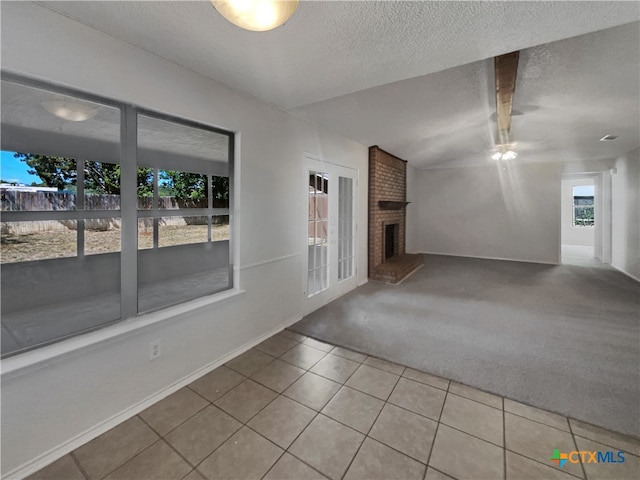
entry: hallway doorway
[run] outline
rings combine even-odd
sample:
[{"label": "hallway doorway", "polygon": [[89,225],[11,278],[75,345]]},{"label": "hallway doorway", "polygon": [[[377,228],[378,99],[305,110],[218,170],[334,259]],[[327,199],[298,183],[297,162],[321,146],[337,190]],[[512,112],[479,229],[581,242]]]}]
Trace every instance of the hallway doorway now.
[{"label": "hallway doorway", "polygon": [[584,265],[601,263],[596,259],[595,250],[596,212],[596,191],[594,178],[589,176],[579,177],[574,176],[562,179],[561,196],[562,201],[561,206],[561,260],[563,264]]}]

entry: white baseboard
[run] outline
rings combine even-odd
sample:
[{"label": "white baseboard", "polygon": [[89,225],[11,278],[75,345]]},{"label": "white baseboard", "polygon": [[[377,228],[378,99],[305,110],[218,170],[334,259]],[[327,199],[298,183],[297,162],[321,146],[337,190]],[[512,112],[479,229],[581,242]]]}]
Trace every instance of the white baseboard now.
[{"label": "white baseboard", "polygon": [[4,475],[2,479],[22,479],[36,472],[127,420],[154,404],[215,369],[301,319],[303,315],[299,314],[281,323],[276,327],[218,359],[206,365],[168,386],[94,426],[82,433],[68,440]]},{"label": "white baseboard", "polygon": [[472,255],[466,255],[449,253],[437,252],[420,252],[421,254],[446,256],[468,258],[472,258],[492,260],[508,261],[539,264],[548,265],[560,265],[560,263],[548,262],[541,261],[528,259],[508,258],[500,257],[482,256]]},{"label": "white baseboard", "polygon": [[612,264],[610,264],[613,268],[627,276],[632,279],[636,281],[636,282],[640,282],[640,278],[621,268]]}]

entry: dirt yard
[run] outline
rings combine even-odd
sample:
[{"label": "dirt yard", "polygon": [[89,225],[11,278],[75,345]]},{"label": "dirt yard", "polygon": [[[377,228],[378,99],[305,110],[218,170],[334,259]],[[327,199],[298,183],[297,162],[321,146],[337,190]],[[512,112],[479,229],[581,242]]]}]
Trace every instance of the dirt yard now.
[{"label": "dirt yard", "polygon": [[[3,232],[1,236],[0,256],[2,264],[44,259],[76,256],[77,231],[69,230],[42,232],[27,234],[14,234]],[[159,247],[175,245],[207,242],[207,225],[160,225],[159,230]],[[85,255],[97,254],[120,251],[120,229],[116,228],[104,231],[85,230]],[[138,231],[138,245],[140,249],[153,248],[153,236],[152,229]],[[228,225],[213,225],[212,230],[213,240],[225,240],[229,238],[228,231]]]}]

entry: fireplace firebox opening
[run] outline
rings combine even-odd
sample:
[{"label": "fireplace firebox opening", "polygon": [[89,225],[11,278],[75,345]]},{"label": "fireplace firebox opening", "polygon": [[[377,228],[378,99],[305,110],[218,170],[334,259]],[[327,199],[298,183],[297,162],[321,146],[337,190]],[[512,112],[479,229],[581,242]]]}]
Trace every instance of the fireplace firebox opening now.
[{"label": "fireplace firebox opening", "polygon": [[397,255],[397,249],[399,224],[389,224],[385,226],[385,233],[384,248],[385,260]]}]

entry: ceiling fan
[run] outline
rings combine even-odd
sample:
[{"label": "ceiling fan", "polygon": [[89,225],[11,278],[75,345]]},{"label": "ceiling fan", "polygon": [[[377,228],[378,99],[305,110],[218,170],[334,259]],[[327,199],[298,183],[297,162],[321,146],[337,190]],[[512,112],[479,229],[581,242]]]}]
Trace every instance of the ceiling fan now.
[{"label": "ceiling fan", "polygon": [[516,158],[518,154],[517,149],[518,144],[511,139],[511,118],[514,113],[512,107],[515,90],[519,55],[519,51],[516,51],[495,57],[494,61],[495,71],[496,93],[496,106],[497,140],[494,151],[490,157],[494,160],[512,160]]}]

